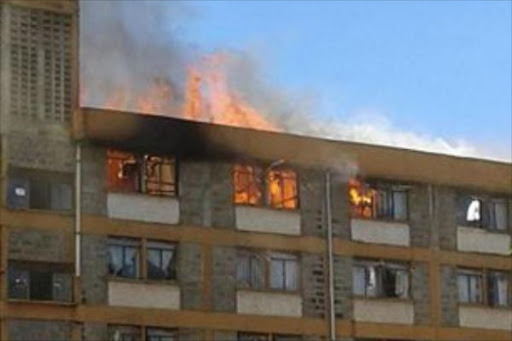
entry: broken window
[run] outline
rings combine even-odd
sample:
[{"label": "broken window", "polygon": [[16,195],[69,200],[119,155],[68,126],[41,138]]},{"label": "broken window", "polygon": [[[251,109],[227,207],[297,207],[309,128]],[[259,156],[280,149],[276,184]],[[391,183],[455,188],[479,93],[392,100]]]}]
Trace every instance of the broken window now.
[{"label": "broken window", "polygon": [[389,219],[402,221],[408,219],[408,194],[407,190],[404,186],[392,185],[385,185],[373,186],[366,184],[354,179],[350,179],[348,189],[349,202],[351,206],[351,210],[352,216],[358,218],[381,219]]},{"label": "broken window", "polygon": [[25,169],[12,169],[8,171],[14,176],[9,176],[7,199],[7,207],[14,209],[31,209],[54,210],[60,211],[67,210],[71,210],[73,205],[73,192],[72,188],[73,180],[73,175],[59,172],[41,171],[37,171]]},{"label": "broken window", "polygon": [[167,243],[151,241],[146,244],[147,278],[152,279],[168,279],[166,280],[176,279],[176,245]]},{"label": "broken window", "polygon": [[266,177],[267,204],[270,206],[275,208],[294,209],[298,208],[297,181],[295,172],[288,170],[268,170]]},{"label": "broken window", "polygon": [[108,242],[109,260],[108,268],[109,274],[117,277],[134,278],[139,278],[139,254],[140,244],[137,240],[125,238],[109,238]]},{"label": "broken window", "polygon": [[407,298],[409,295],[409,270],[403,265],[389,263],[368,261],[361,261],[356,263],[353,268],[353,294],[366,297],[388,297]]},{"label": "broken window", "polygon": [[239,250],[237,255],[236,276],[237,280],[241,286],[248,287],[255,289],[261,288],[263,280],[263,271],[262,273],[263,261],[262,256],[255,252],[248,251],[244,250]]},{"label": "broken window", "polygon": [[36,300],[45,301],[61,301],[68,302],[72,300],[72,275],[69,268],[65,266],[67,265],[36,262],[26,262],[10,261],[8,269],[8,288],[9,298],[14,299]]},{"label": "broken window", "polygon": [[458,275],[457,279],[458,291],[459,302],[470,303],[482,303],[482,272],[478,271],[465,270],[461,270]]},{"label": "broken window", "polygon": [[261,173],[261,169],[254,166],[236,164],[238,165],[234,165],[233,173],[234,195],[234,202],[237,204],[242,204],[257,205],[261,204],[262,192]]},{"label": "broken window", "polygon": [[132,326],[118,325],[108,325],[109,341],[139,341],[141,338],[141,331],[139,327]]},{"label": "broken window", "polygon": [[177,339],[177,334],[178,334],[176,330],[165,329],[155,328],[148,328],[146,331],[146,340],[149,341],[176,341]]},{"label": "broken window", "polygon": [[509,290],[509,283],[508,274],[504,272],[490,271],[487,276],[488,282],[487,286],[488,292],[488,301],[489,305],[498,307],[499,306],[505,307],[510,305]]},{"label": "broken window", "polygon": [[287,290],[292,291],[297,290],[297,257],[293,255],[280,253],[274,253],[270,255],[270,287],[273,289]]},{"label": "broken window", "polygon": [[134,193],[141,193],[160,196],[174,196],[177,194],[176,177],[176,163],[174,158],[146,154],[140,155],[112,150],[107,150],[107,186],[110,191],[114,191]]},{"label": "broken window", "polygon": [[490,230],[505,231],[508,227],[508,217],[507,200],[503,199],[485,198],[476,197],[468,195],[462,195],[457,198],[457,224],[460,226],[465,226],[489,229]]}]

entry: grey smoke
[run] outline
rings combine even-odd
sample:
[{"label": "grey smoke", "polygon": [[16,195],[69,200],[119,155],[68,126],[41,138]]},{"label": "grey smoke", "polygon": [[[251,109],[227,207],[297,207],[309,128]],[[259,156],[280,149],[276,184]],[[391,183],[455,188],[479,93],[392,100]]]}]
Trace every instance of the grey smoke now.
[{"label": "grey smoke", "polygon": [[[133,98],[152,85],[156,78],[171,84],[172,95],[166,108],[164,115],[179,116],[183,98],[187,66],[201,58],[200,49],[181,38],[188,22],[198,17],[189,3],[176,1],[92,1],[81,0],[81,83],[85,91],[81,105],[101,107],[114,91],[122,89],[129,95],[123,107],[118,109],[134,110]],[[268,83],[256,56],[246,51],[221,51],[229,57],[225,66],[229,84],[238,96],[255,108],[270,121],[286,131],[295,133],[320,137],[386,145],[463,156],[490,158],[510,161],[509,156],[484,152],[466,141],[448,141],[442,138],[418,134],[398,128],[386,119],[385,115],[374,112],[371,120],[363,120],[367,115],[359,110],[346,114],[349,119],[341,120],[335,117],[328,119],[317,114],[321,111],[321,104],[313,93],[294,93]]]}]

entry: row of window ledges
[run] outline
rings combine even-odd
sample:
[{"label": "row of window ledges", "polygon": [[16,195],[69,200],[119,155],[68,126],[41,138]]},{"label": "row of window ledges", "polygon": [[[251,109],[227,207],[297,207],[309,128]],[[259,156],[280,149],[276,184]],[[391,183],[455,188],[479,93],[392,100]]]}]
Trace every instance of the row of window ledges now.
[{"label": "row of window ledges", "polygon": [[[106,178],[108,191],[173,197],[178,195],[178,166],[176,158],[142,154],[137,154],[108,150],[107,155]],[[282,165],[265,167],[251,164],[234,164],[232,170],[233,192],[233,204],[264,206],[276,209],[295,210],[299,208],[299,189],[297,173],[292,169]],[[383,182],[364,182],[354,179],[349,179],[347,199],[350,204],[350,213],[352,218],[404,221],[409,220],[409,194],[410,186]],[[27,172],[25,177],[18,175],[25,173],[20,171],[9,183],[7,203],[8,207],[15,208],[61,210],[71,210],[73,205],[72,187],[73,181],[72,177],[63,174],[59,177],[42,176],[36,172]],[[511,215],[509,201],[504,197],[485,195],[476,196],[462,193],[456,197],[456,225],[489,229],[495,231],[506,231],[509,226]]]},{"label": "row of window ledges", "polygon": [[[178,281],[177,260],[179,247],[177,243],[154,241],[146,241],[144,251],[139,240],[126,238],[110,238],[108,242],[108,274],[111,278],[142,279],[156,281]],[[259,290],[265,289],[275,291],[300,292],[300,255],[290,253],[245,249],[237,249],[236,264],[233,275],[240,288]],[[71,267],[66,268],[62,264],[54,265],[46,263],[10,261],[8,274],[9,286],[9,298],[18,299],[57,301],[71,301],[72,289]],[[353,287],[353,297],[411,299],[411,266],[406,263],[400,263],[381,260],[355,259],[352,269]],[[480,270],[459,268],[457,275],[457,285],[459,302],[486,305],[494,307],[509,307],[511,303],[511,293],[510,272],[498,271],[487,269]],[[141,261],[146,263],[144,274],[141,270]]]}]

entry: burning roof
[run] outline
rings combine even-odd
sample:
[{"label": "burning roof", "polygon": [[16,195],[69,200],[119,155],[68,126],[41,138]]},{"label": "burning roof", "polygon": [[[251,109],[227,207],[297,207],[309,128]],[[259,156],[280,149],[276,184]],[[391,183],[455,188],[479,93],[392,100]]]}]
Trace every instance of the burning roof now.
[{"label": "burning roof", "polygon": [[75,114],[75,137],[80,140],[86,140],[102,145],[133,150],[149,151],[161,153],[174,153],[186,158],[198,158],[257,159],[271,161],[283,159],[292,164],[337,170],[357,169],[358,173],[363,176],[385,179],[448,185],[504,193],[512,193],[512,165],[508,163],[452,156],[343,141],[336,141],[275,132],[221,125],[160,116],[91,108],[82,108]]}]

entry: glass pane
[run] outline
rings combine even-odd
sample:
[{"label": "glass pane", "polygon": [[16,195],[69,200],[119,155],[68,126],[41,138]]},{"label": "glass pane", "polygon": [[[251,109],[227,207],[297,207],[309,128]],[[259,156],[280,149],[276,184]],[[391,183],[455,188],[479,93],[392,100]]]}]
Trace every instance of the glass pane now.
[{"label": "glass pane", "polygon": [[474,302],[477,303],[481,302],[481,278],[478,276],[473,276],[473,275],[469,277],[470,279],[470,302]]},{"label": "glass pane", "polygon": [[365,275],[366,271],[364,267],[360,266],[354,266],[353,269],[353,294],[356,295],[365,295]]},{"label": "glass pane", "polygon": [[246,285],[250,285],[249,270],[249,259],[247,255],[243,254],[239,254],[237,258],[236,271],[236,277],[240,284]]},{"label": "glass pane", "polygon": [[134,278],[138,277],[138,251],[136,248],[130,247],[124,247],[124,266],[122,270],[122,276],[125,277]]},{"label": "glass pane", "polygon": [[389,193],[387,190],[379,189],[377,192],[377,206],[378,216],[381,217],[390,217],[390,212],[388,198]]},{"label": "glass pane", "polygon": [[122,258],[122,247],[117,245],[110,245],[109,248],[109,262],[108,266],[109,270],[109,274],[116,276],[120,275],[121,271],[123,267]]},{"label": "glass pane", "polygon": [[504,201],[496,201],[494,205],[495,213],[494,211],[496,228],[498,230],[506,230],[507,226],[507,211],[506,206]]},{"label": "glass pane", "polygon": [[165,272],[162,267],[161,258],[162,251],[157,249],[148,249],[147,254],[147,268],[148,278],[153,279],[165,279]]},{"label": "glass pane", "polygon": [[403,191],[394,191],[393,194],[393,204],[394,212],[393,212],[395,221],[396,220],[407,220],[407,192]]},{"label": "glass pane", "polygon": [[286,290],[296,290],[297,288],[297,262],[294,260],[287,260],[285,263],[285,286]]},{"label": "glass pane", "polygon": [[378,294],[378,285],[377,270],[376,266],[370,266],[366,268],[365,278],[366,286],[366,295],[372,297],[376,297]]},{"label": "glass pane", "polygon": [[15,269],[11,266],[9,266],[8,273],[8,279],[9,285],[8,290],[9,294],[9,298],[18,299],[29,299],[29,275],[28,271],[19,270]]},{"label": "glass pane", "polygon": [[174,250],[163,250],[162,255],[163,268],[165,275],[165,279],[175,279],[176,275],[175,266],[175,254]]},{"label": "glass pane", "polygon": [[261,259],[256,255],[250,257],[250,286],[253,288],[261,288],[263,280],[262,265]]},{"label": "glass pane", "polygon": [[409,287],[409,275],[407,271],[400,270],[396,270],[396,275],[395,292],[396,296],[402,298],[406,298],[408,297]]},{"label": "glass pane", "polygon": [[284,289],[284,265],[282,260],[276,259],[271,259],[270,266],[270,284],[271,288],[276,289]]},{"label": "glass pane", "polygon": [[469,292],[468,277],[465,275],[458,275],[457,280],[458,292],[459,302],[469,302]]}]

